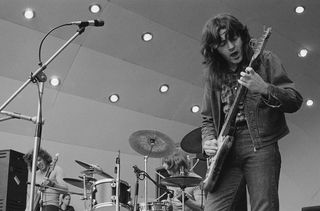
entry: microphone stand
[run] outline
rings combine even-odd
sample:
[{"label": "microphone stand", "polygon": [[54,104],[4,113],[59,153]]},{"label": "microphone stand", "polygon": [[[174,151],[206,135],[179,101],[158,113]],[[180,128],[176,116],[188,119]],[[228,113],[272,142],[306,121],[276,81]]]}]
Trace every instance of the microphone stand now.
[{"label": "microphone stand", "polygon": [[42,116],[42,98],[44,86],[43,84],[47,78],[43,72],[47,67],[65,48],[77,37],[85,31],[85,27],[79,27],[76,33],[62,46],[39,68],[38,68],[34,74],[31,74],[31,77],[11,96],[9,98],[0,108],[0,112],[20,93],[21,93],[24,88],[31,82],[38,83],[38,90],[39,94],[38,105],[37,117],[35,133],[34,142],[33,157],[32,168],[32,172],[30,192],[29,209],[28,211],[32,211],[34,204],[34,199],[36,172],[36,163],[38,155],[38,151],[40,147],[41,143],[42,125],[43,125]]},{"label": "microphone stand", "polygon": [[[150,147],[151,145],[148,155],[144,156],[144,172],[146,173],[148,170],[148,160],[149,156],[151,153],[155,144],[155,140],[156,139],[152,138],[148,141],[150,142]],[[146,179],[145,179],[144,190],[144,194],[145,196],[144,200],[146,208],[147,211],[147,198],[148,192],[147,194],[148,188],[148,183]]]},{"label": "microphone stand", "polygon": [[140,173],[135,171],[136,175],[136,183],[135,188],[134,203],[134,211],[137,211],[138,209],[138,205],[137,207],[138,203],[138,197],[139,187]]}]

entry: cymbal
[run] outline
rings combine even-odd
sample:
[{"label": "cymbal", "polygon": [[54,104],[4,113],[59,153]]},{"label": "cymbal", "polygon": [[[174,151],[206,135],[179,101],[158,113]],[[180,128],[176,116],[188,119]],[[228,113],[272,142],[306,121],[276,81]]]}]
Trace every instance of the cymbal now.
[{"label": "cymbal", "polygon": [[134,132],[130,137],[129,140],[130,145],[135,151],[144,156],[147,156],[155,158],[159,158],[167,156],[171,154],[175,148],[174,142],[166,135],[160,132],[152,130],[142,130]]},{"label": "cymbal", "polygon": [[[72,178],[63,178],[64,181],[74,186],[81,188],[83,188],[83,180]],[[92,182],[90,182],[86,181],[86,189],[90,189],[92,185]]]},{"label": "cymbal", "polygon": [[171,176],[173,177],[164,178],[161,182],[162,185],[176,187],[181,187],[179,188],[186,187],[193,187],[199,185],[202,180],[203,179],[199,177],[189,176]]},{"label": "cymbal", "polygon": [[181,148],[186,152],[191,153],[202,153],[202,142],[201,131],[201,127],[200,127],[193,130],[183,137],[182,141],[180,143]]},{"label": "cymbal", "polygon": [[91,175],[96,174],[106,178],[110,178],[112,179],[114,178],[110,175],[101,170],[93,169],[89,169],[82,171],[79,173],[87,175],[91,178],[92,178]]},{"label": "cymbal", "polygon": [[[85,177],[86,179],[86,181],[91,182],[91,181],[95,182],[98,180],[93,177],[87,176]],[[83,180],[85,178],[83,176],[79,176],[79,178]],[[87,171],[89,170],[84,170]]]},{"label": "cymbal", "polygon": [[75,160],[75,162],[76,162],[80,165],[88,170],[89,171],[82,171],[86,173],[83,174],[89,173],[87,174],[97,174],[103,177],[108,178],[113,178],[112,176],[103,171],[101,167],[97,165],[92,164],[88,164],[78,160]]},{"label": "cymbal", "polygon": [[83,193],[79,193],[70,191],[67,191],[63,189],[55,187],[44,185],[39,184],[35,184],[36,187],[44,188],[48,188],[51,189],[56,190],[62,193],[72,194],[79,195],[83,195]]}]

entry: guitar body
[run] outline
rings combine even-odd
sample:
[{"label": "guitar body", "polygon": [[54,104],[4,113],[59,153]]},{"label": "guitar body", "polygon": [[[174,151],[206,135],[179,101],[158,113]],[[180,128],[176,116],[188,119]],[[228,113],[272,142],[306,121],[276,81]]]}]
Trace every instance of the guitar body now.
[{"label": "guitar body", "polygon": [[203,183],[204,183],[204,190],[207,192],[212,192],[218,181],[219,176],[224,162],[232,146],[234,140],[233,136],[224,136],[226,137],[219,138],[218,141],[218,149],[216,155],[211,158],[210,159],[210,166],[207,172],[207,174],[206,178]]}]

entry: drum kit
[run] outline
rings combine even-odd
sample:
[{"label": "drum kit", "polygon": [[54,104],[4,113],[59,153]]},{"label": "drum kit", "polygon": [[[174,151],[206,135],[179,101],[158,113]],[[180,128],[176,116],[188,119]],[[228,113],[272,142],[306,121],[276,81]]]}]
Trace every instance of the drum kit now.
[{"label": "drum kit", "polygon": [[[167,194],[168,192],[167,186],[180,188],[183,194],[186,187],[191,187],[199,185],[202,180],[201,178],[188,176],[182,176],[162,177],[161,183],[159,184],[152,179],[147,172],[148,172],[148,158],[162,158],[171,154],[175,148],[174,142],[166,135],[157,131],[147,130],[141,130],[132,134],[129,139],[130,146],[138,153],[144,156],[144,170],[140,170],[137,166],[133,166],[137,178],[136,182],[134,198],[131,197],[131,186],[126,182],[120,179],[120,168],[117,169],[117,177],[116,179],[107,173],[98,165],[90,164],[77,160],[74,161],[84,168],[79,179],[73,178],[64,178],[65,182],[79,188],[83,189],[83,199],[90,205],[85,205],[86,210],[91,211],[107,211],[111,210],[122,211],[165,211],[169,210],[169,206],[167,203],[156,200],[148,202],[147,184],[147,179],[151,180],[157,188],[163,189]],[[144,202],[138,203],[139,180],[144,180]],[[182,142],[188,142],[187,151],[188,149],[190,140],[185,137]],[[103,179],[97,180],[95,176],[96,175],[103,177]],[[182,208],[184,211],[184,197],[182,197]],[[186,144],[181,142],[181,146]],[[193,151],[195,147],[191,147]],[[118,163],[120,167],[120,161]]]}]

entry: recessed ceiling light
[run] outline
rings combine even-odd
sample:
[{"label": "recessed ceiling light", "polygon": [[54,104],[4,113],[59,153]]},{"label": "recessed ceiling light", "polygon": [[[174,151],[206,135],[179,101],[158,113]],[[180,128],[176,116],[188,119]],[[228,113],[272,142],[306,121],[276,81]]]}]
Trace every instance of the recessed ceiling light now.
[{"label": "recessed ceiling light", "polygon": [[308,53],[308,50],[306,49],[301,49],[298,54],[299,57],[306,57]]},{"label": "recessed ceiling light", "polygon": [[142,35],[142,39],[143,41],[148,42],[152,40],[153,38],[153,37],[152,33],[148,32],[147,32]]},{"label": "recessed ceiling light", "polygon": [[56,76],[52,76],[50,79],[50,84],[54,87],[58,86],[60,83],[60,79]]},{"label": "recessed ceiling light", "polygon": [[305,10],[304,6],[298,6],[295,8],[295,12],[298,14],[302,14]]},{"label": "recessed ceiling light", "polygon": [[109,101],[113,103],[117,103],[115,102],[119,101],[119,95],[117,94],[113,94],[109,96]]},{"label": "recessed ceiling light", "polygon": [[164,84],[162,85],[161,85],[159,89],[160,93],[164,93],[168,92],[169,88],[169,85],[165,84]]},{"label": "recessed ceiling light", "polygon": [[198,113],[200,111],[200,107],[198,105],[194,105],[193,107],[192,105],[191,111],[194,113]]},{"label": "recessed ceiling light", "polygon": [[99,4],[93,4],[89,6],[89,8],[90,12],[96,14],[94,13],[99,13],[101,9],[101,8]]},{"label": "recessed ceiling light", "polygon": [[306,101],[306,105],[309,107],[313,106],[314,103],[313,100],[309,99]]},{"label": "recessed ceiling light", "polygon": [[23,12],[24,17],[29,20],[34,18],[35,14],[36,13],[32,10],[34,9],[28,8],[26,8]]}]

